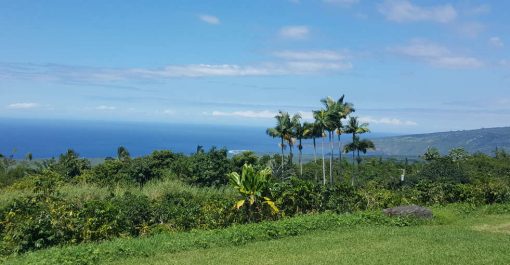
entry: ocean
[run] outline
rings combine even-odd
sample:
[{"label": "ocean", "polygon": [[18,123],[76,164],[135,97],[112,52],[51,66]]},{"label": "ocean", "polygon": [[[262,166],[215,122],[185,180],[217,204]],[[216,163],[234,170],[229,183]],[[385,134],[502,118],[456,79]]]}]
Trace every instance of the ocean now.
[{"label": "ocean", "polygon": [[[93,158],[115,157],[118,146],[125,146],[133,156],[141,156],[149,154],[155,150],[169,150],[179,153],[190,154],[196,151],[198,145],[203,146],[206,150],[214,146],[221,148],[227,148],[231,154],[244,150],[250,150],[259,153],[279,153],[279,140],[265,135],[266,128],[262,127],[211,125],[168,124],[134,122],[79,121],[6,119],[0,119],[0,154],[9,155],[13,154],[15,158],[23,158],[28,153],[32,153],[34,158],[47,158],[56,157],[68,149],[72,149],[79,153],[81,157]],[[312,153],[310,141],[306,142],[304,153]],[[383,136],[386,134],[372,134],[371,137]]]}]

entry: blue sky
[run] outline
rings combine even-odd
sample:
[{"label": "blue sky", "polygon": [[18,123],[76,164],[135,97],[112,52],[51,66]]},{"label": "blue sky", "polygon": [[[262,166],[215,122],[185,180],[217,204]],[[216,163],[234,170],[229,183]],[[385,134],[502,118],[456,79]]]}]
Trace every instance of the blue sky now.
[{"label": "blue sky", "polygon": [[272,117],[280,109],[300,113],[309,118],[311,110],[320,108],[319,100],[326,96],[338,97],[343,94],[357,107],[356,115],[370,123],[373,131],[407,133],[467,129],[510,125],[510,21],[506,12],[510,7],[506,1],[416,1],[399,0],[379,1],[358,0],[288,1],[284,0],[248,1],[28,1],[0,1],[0,117],[17,118],[135,121],[186,123],[209,123],[270,126],[274,123]]}]

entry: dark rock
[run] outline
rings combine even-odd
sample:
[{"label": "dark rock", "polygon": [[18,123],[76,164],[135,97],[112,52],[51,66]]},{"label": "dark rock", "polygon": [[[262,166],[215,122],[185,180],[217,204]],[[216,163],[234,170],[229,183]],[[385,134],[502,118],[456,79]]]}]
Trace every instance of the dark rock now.
[{"label": "dark rock", "polygon": [[401,206],[393,208],[384,209],[383,212],[388,216],[411,216],[419,218],[428,219],[433,218],[433,214],[431,210],[425,207],[423,207],[415,205],[409,205],[407,206]]}]

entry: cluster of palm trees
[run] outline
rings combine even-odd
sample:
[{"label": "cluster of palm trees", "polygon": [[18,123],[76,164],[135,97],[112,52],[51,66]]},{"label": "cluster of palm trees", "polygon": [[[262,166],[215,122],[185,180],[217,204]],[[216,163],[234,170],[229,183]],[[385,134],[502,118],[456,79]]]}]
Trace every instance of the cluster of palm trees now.
[{"label": "cluster of palm trees", "polygon": [[[288,112],[281,111],[275,116],[276,122],[276,127],[267,129],[267,134],[274,138],[280,138],[281,160],[281,167],[284,168],[285,154],[284,150],[289,146],[289,163],[293,162],[293,148],[296,143],[298,144],[299,156],[300,176],[303,174],[302,152],[303,148],[303,140],[308,139],[313,140],[314,156],[315,163],[317,163],[317,139],[321,139],[322,161],[322,183],[326,185],[326,161],[324,149],[326,138],[328,139],[329,147],[329,183],[333,184],[334,180],[333,175],[333,164],[335,152],[335,133],[338,138],[338,157],[341,162],[343,153],[353,152],[353,167],[354,169],[354,161],[361,163],[360,152],[365,153],[371,149],[376,149],[372,141],[364,139],[361,141],[359,135],[369,132],[368,123],[360,123],[357,117],[351,115],[355,110],[353,104],[344,101],[344,95],[337,100],[328,97],[321,100],[323,108],[313,111],[314,122],[302,122],[302,115],[298,113],[291,116]],[[342,134],[352,134],[352,142],[342,148],[341,139]],[[355,182],[355,174],[353,169],[351,181],[353,186]],[[357,151],[357,160],[355,156]]]}]

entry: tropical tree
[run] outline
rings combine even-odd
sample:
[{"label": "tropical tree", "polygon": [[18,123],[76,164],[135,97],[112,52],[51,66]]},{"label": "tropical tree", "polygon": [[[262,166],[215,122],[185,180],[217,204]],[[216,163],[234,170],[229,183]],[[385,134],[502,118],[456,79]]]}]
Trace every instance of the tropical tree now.
[{"label": "tropical tree", "polygon": [[284,158],[285,140],[289,138],[289,135],[293,134],[292,133],[292,126],[290,117],[288,113],[287,112],[279,111],[279,114],[275,116],[276,122],[276,127],[267,129],[266,133],[270,136],[274,138],[280,138],[281,142],[280,144],[282,160],[281,158],[281,166],[283,170],[284,164]]},{"label": "tropical tree", "polygon": [[298,143],[299,156],[300,176],[302,176],[303,172],[302,153],[303,147],[302,140],[306,138],[306,135],[307,125],[300,122],[301,116],[297,113],[292,120],[294,129],[293,132],[294,137],[297,139]]},{"label": "tropical tree", "polygon": [[428,147],[426,151],[422,157],[424,160],[429,162],[432,161],[437,160],[442,157],[438,149],[434,147]]},{"label": "tropical tree", "polygon": [[319,131],[321,135],[322,141],[321,151],[322,153],[322,159],[323,179],[323,185],[327,184],[326,183],[326,175],[325,164],[324,145],[325,131],[328,127],[329,125],[329,121],[327,111],[323,109],[316,111],[313,112],[313,113],[315,121],[315,125]]},{"label": "tropical tree", "polygon": [[233,205],[237,210],[246,205],[249,207],[250,215],[250,220],[254,213],[258,206],[265,205],[269,207],[274,215],[279,212],[279,210],[270,198],[263,196],[263,191],[267,188],[269,183],[268,180],[271,174],[271,169],[267,168],[257,172],[251,165],[245,164],[243,168],[240,176],[237,172],[233,172],[228,175],[230,184],[238,191],[242,198]]},{"label": "tropical tree", "polygon": [[337,100],[332,99],[334,98],[328,97],[321,100],[327,111],[329,121],[327,130],[329,138],[330,146],[330,181],[332,185],[333,179],[332,175],[334,152],[335,140],[334,136],[336,132],[338,136],[339,154],[339,158],[340,164],[342,159],[341,138],[341,134],[344,133],[342,120],[347,118],[348,115],[355,111],[353,105],[353,104],[344,101],[344,94]]},{"label": "tropical tree", "polygon": [[[344,151],[347,153],[348,152],[353,152],[353,153],[357,152],[357,159],[356,157],[357,165],[357,170],[359,170],[359,166],[362,160],[360,154],[361,151],[364,154],[366,154],[368,150],[375,150],[375,144],[370,140],[366,139],[360,140],[359,136],[355,136],[353,142],[348,144],[344,147]],[[354,177],[352,180],[352,185],[354,185]]]},{"label": "tropical tree", "polygon": [[340,118],[339,114],[337,110],[337,103],[332,97],[328,97],[321,100],[325,108],[326,113],[327,121],[325,129],[328,133],[329,144],[330,146],[329,169],[330,184],[333,184],[333,168],[334,146],[334,138],[333,136],[335,131],[340,125]]},{"label": "tropical tree", "polygon": [[[366,133],[370,131],[368,127],[368,123],[360,123],[357,117],[355,117],[351,116],[345,128],[345,132],[351,134],[352,134],[352,143],[355,144],[357,135]],[[352,162],[353,168],[351,180],[351,183],[354,187],[354,177],[355,179],[354,172],[355,158],[356,150],[351,148],[347,148],[343,150],[349,150],[349,152],[352,152]]]},{"label": "tropical tree", "polygon": [[[305,130],[304,135],[305,133],[305,139],[312,139],[314,152],[314,163],[317,164],[317,148],[316,139],[320,137],[322,137],[322,133],[316,123],[311,123],[305,122],[304,124]],[[315,174],[316,181],[318,181],[317,171]]]},{"label": "tropical tree", "polygon": [[361,140],[361,142],[358,138],[358,144],[356,149],[357,153],[357,159],[358,167],[362,160],[360,156],[360,152],[362,152],[364,154],[366,154],[368,150],[376,150],[375,144],[370,140],[366,139]]},{"label": "tropical tree", "polygon": [[344,101],[345,97],[343,94],[337,101],[337,106],[338,116],[340,116],[340,122],[337,127],[336,131],[338,138],[339,158],[340,168],[339,166],[340,171],[339,174],[341,177],[342,173],[341,163],[342,161],[342,148],[341,135],[346,132],[342,123],[342,120],[347,118],[347,116],[354,112],[356,112],[352,103],[346,102]]},{"label": "tropical tree", "polygon": [[289,132],[285,137],[289,147],[289,161],[292,166],[293,158],[293,148],[297,138],[297,131],[296,133],[297,127],[301,126],[301,116],[298,112],[297,114],[294,114],[290,120],[290,124],[287,126],[291,127]]},{"label": "tropical tree", "polygon": [[123,161],[128,161],[130,158],[130,154],[128,150],[123,146],[119,146],[117,150],[117,156],[118,160]]}]

